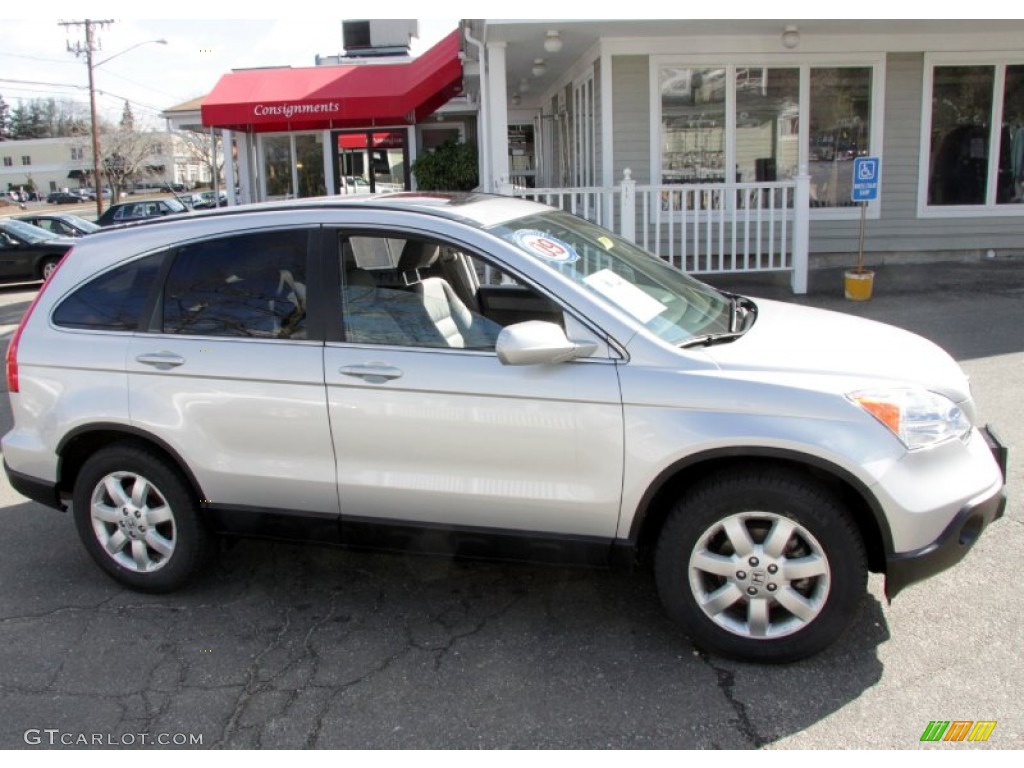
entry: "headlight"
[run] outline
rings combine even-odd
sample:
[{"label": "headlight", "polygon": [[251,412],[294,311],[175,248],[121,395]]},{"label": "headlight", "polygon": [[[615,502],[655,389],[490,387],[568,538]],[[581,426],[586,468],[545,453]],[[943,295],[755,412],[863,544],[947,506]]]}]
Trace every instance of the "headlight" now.
[{"label": "headlight", "polygon": [[865,410],[887,427],[911,450],[928,446],[953,437],[963,438],[971,431],[971,424],[961,409],[949,399],[936,393],[920,389],[895,389],[876,391],[859,391],[846,395],[851,401]]}]

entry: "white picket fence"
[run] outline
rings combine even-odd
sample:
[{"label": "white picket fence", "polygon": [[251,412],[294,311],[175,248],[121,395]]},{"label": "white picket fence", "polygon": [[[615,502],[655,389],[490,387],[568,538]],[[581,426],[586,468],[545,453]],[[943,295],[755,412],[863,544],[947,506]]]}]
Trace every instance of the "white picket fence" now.
[{"label": "white picket fence", "polygon": [[558,207],[616,232],[689,273],[707,274],[790,271],[793,293],[806,293],[808,260],[809,178],[806,174],[789,181],[668,185],[637,185],[627,168],[621,183],[614,187],[513,189],[510,194]]}]

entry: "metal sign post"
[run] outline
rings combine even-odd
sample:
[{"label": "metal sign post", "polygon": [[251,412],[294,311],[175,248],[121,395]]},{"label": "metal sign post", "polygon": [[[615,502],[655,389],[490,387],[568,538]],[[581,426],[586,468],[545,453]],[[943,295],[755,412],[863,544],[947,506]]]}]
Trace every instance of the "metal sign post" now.
[{"label": "metal sign post", "polygon": [[854,160],[853,179],[851,194],[852,201],[860,204],[861,211],[860,216],[859,243],[857,265],[857,272],[863,272],[863,258],[866,214],[868,201],[877,200],[880,183],[880,160],[876,157],[859,157]]}]

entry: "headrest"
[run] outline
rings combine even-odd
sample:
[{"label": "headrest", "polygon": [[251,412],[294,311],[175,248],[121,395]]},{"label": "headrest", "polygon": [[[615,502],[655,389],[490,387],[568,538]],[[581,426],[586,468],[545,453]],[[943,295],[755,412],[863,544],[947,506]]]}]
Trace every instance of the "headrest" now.
[{"label": "headrest", "polygon": [[424,241],[408,240],[403,249],[397,267],[400,272],[404,272],[426,268],[433,264],[439,255],[440,249],[438,245]]}]

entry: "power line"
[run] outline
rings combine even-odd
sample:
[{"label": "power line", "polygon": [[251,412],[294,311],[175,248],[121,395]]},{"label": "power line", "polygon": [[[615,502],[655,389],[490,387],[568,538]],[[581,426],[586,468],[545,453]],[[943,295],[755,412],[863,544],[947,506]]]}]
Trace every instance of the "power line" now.
[{"label": "power line", "polygon": [[18,54],[6,53],[0,52],[0,56],[18,58],[45,62],[65,64],[72,64],[72,61],[64,59],[60,60],[49,58]]},{"label": "power line", "polygon": [[[5,83],[11,83],[27,85],[36,85],[52,87],[69,88],[83,90],[87,90],[87,86],[56,83],[41,81],[35,81],[0,78],[0,82]],[[136,106],[159,113],[165,109],[159,107],[134,100],[103,89],[95,89],[96,94],[115,98],[121,101],[127,101],[134,106]],[[33,90],[31,89],[20,89],[23,90]]]}]

